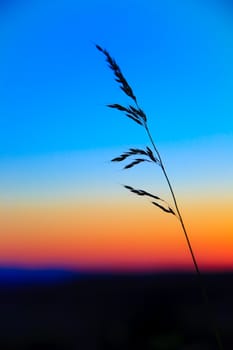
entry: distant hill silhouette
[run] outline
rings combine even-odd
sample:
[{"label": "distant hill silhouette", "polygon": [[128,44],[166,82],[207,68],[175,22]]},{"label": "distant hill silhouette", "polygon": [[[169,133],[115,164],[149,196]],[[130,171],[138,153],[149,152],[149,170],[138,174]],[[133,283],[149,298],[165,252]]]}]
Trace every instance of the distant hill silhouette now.
[{"label": "distant hill silhouette", "polygon": [[37,269],[10,267],[0,267],[0,284],[10,284],[15,285],[13,284],[36,283],[52,283],[66,280],[72,278],[75,274],[76,279],[80,273],[75,273],[69,270],[61,269]]},{"label": "distant hill silhouette", "polygon": [[[200,291],[196,282],[196,276],[192,274],[148,274],[142,275],[80,274],[64,270],[51,270],[29,271],[14,269],[2,269],[0,273],[1,278],[0,295],[0,348],[11,350],[43,349],[86,350],[163,350],[216,350],[214,339],[203,310],[203,303]],[[217,318],[226,350],[233,348],[233,274],[205,274],[205,279],[211,302]]]}]

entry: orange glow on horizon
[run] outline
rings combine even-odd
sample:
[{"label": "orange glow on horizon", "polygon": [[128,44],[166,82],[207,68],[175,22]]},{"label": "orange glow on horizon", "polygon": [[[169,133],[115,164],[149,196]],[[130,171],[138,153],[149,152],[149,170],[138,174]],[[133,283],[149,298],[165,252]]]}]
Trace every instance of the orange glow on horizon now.
[{"label": "orange glow on horizon", "polygon": [[[123,204],[118,202],[106,203],[101,206],[96,203],[88,204],[88,202],[65,205],[54,204],[46,207],[35,205],[8,206],[2,209],[1,230],[0,265],[13,264],[39,267],[44,266],[61,266],[75,268],[94,269],[149,270],[193,269],[192,260],[185,239],[178,221],[174,216],[162,212],[158,209],[146,203],[134,202],[130,201]],[[222,210],[209,204],[207,209],[206,203],[201,207],[197,204],[186,206],[190,209],[184,211],[184,217],[196,257],[201,269],[233,269],[233,253],[232,221],[230,211]]]}]

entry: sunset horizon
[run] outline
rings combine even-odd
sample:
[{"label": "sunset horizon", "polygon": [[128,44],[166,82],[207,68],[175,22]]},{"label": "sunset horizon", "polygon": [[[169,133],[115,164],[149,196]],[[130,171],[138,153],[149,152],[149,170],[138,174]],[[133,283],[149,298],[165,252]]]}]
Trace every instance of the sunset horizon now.
[{"label": "sunset horizon", "polygon": [[172,0],[143,2],[119,1],[117,13],[105,0],[80,2],[59,0],[50,2],[14,2],[5,6],[0,14],[4,49],[0,59],[2,82],[0,89],[2,100],[0,108],[1,119],[0,156],[0,218],[1,224],[0,266],[35,268],[57,268],[100,271],[145,271],[194,270],[192,259],[179,222],[175,216],[163,212],[146,198],[138,198],[121,185],[128,185],[151,192],[173,205],[171,194],[159,168],[150,163],[139,164],[134,169],[122,170],[122,165],[110,161],[133,147],[144,148],[152,146],[143,128],[119,112],[105,106],[114,103],[125,105],[130,103],[117,84],[101,53],[96,50],[95,43],[109,51],[121,68],[123,73],[135,92],[139,105],[146,114],[151,132],[164,161],[201,271],[233,271],[233,231],[232,208],[233,204],[232,119],[233,107],[231,93],[233,86],[232,8],[226,4],[192,1],[186,4]]}]

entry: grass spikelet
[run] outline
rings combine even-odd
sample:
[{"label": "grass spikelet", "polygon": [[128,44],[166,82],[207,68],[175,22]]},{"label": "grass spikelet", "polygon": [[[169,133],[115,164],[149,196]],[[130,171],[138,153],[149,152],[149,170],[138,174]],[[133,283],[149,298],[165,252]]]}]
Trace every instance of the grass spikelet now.
[{"label": "grass spikelet", "polygon": [[96,48],[105,55],[106,59],[107,63],[108,61],[109,66],[112,70],[113,71],[116,78],[115,80],[120,84],[120,87],[125,94],[133,99],[134,102],[136,102],[136,98],[134,94],[132,89],[126,80],[121,71],[120,68],[115,61],[110,55],[107,51],[98,45],[96,45]]},{"label": "grass spikelet", "polygon": [[138,158],[136,159],[132,162],[125,166],[124,165],[124,169],[128,169],[131,168],[136,165],[143,162],[148,161],[149,163],[149,160],[142,158]]},{"label": "grass spikelet", "polygon": [[140,163],[141,162],[145,161],[150,162],[154,162],[159,164],[159,160],[153,155],[153,153],[149,147],[146,147],[146,150],[139,149],[133,148],[129,148],[131,149],[127,152],[125,152],[118,157],[112,159],[111,161],[114,162],[118,162],[123,161],[127,158],[133,155],[144,155],[148,157],[150,159],[140,158],[136,158],[134,162],[134,164],[130,163],[133,165],[124,167],[125,169],[130,168],[130,167]]}]

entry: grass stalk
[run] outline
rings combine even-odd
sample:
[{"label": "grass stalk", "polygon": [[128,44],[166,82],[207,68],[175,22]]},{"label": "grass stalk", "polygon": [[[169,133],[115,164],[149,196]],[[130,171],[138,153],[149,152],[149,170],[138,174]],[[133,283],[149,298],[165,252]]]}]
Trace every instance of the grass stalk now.
[{"label": "grass stalk", "polygon": [[160,167],[165,178],[171,194],[175,209],[172,208],[167,201],[151,193],[144,190],[134,188],[128,185],[124,185],[125,188],[140,196],[146,196],[154,200],[150,202],[165,212],[176,216],[181,225],[189,251],[190,252],[195,269],[202,294],[204,303],[206,307],[206,311],[213,330],[215,335],[216,343],[219,350],[223,350],[222,342],[216,321],[212,309],[204,282],[187,232],[177,201],[176,197],[161,156],[150,132],[147,122],[147,117],[143,110],[140,107],[137,101],[135,94],[122,73],[120,68],[114,59],[110,55],[107,50],[104,49],[96,44],[96,48],[105,55],[106,60],[110,68],[114,73],[116,82],[119,83],[121,90],[133,101],[133,105],[125,106],[118,104],[114,104],[106,105],[110,108],[116,109],[125,114],[129,118],[144,128],[152,146],[154,153],[147,145],[146,149],[132,148],[112,160],[114,162],[119,162],[127,160],[133,156],[140,156],[124,167],[125,170],[133,167],[140,163],[147,161],[147,162],[151,162]]},{"label": "grass stalk", "polygon": [[181,214],[179,208],[175,194],[168,176],[166,170],[159,152],[155,145],[149,129],[147,125],[146,124],[145,128],[149,138],[158,157],[160,161],[162,170],[163,173],[169,188],[170,192],[171,193],[178,217],[188,246],[189,252],[190,252],[195,269],[199,282],[203,298],[210,321],[212,323],[212,327],[214,331],[216,340],[219,350],[223,350],[223,347],[220,335],[217,324],[216,325],[215,317],[213,317],[212,307],[211,307],[209,299],[203,279],[202,275],[197,262],[191,243]]}]

